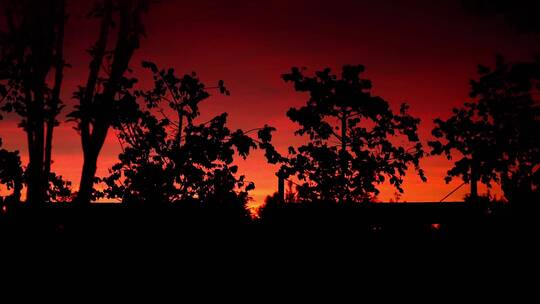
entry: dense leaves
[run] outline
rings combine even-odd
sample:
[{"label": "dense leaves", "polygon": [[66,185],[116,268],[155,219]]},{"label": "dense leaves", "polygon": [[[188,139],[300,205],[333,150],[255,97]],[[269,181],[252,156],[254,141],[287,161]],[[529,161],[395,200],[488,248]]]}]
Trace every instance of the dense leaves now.
[{"label": "dense leaves", "polygon": [[432,133],[439,140],[428,143],[432,148],[432,154],[445,154],[449,160],[458,155],[460,157],[449,171],[446,180],[450,181],[453,177],[460,176],[466,182],[471,182],[471,172],[475,173],[477,179],[488,186],[493,182],[501,182],[507,199],[514,200],[513,197],[521,193],[525,195],[538,186],[538,168],[540,157],[540,143],[538,137],[540,130],[540,123],[538,117],[538,108],[534,98],[539,88],[540,67],[539,63],[523,63],[509,64],[499,57],[493,70],[483,66],[478,67],[479,79],[471,81],[471,97],[475,100],[465,103],[462,108],[455,108],[451,117],[445,120],[437,119]]},{"label": "dense leaves", "polygon": [[[135,90],[131,98],[126,98],[122,106],[124,114],[115,127],[118,133],[118,137],[123,146],[123,152],[119,155],[120,162],[112,167],[111,175],[102,180],[106,186],[102,195],[130,203],[151,203],[155,204],[182,201],[196,201],[232,204],[245,211],[244,206],[248,199],[248,191],[254,190],[254,184],[246,180],[244,176],[237,176],[238,167],[233,163],[235,154],[245,159],[253,149],[265,149],[271,163],[281,158],[270,143],[275,129],[266,125],[262,128],[248,131],[239,130],[233,131],[226,127],[227,113],[220,114],[205,122],[197,123],[200,103],[210,97],[208,89],[216,89],[223,94],[229,94],[222,80],[215,88],[208,88],[193,74],[176,77],[173,69],[160,69],[152,62],[143,62],[143,67],[148,68],[153,75],[154,85],[151,90]],[[257,131],[257,139],[250,137],[250,133]]]},{"label": "dense leaves", "polygon": [[[403,103],[398,114],[392,111],[387,101],[380,97],[371,95],[371,81],[361,78],[365,66],[343,66],[341,77],[337,77],[328,69],[318,72],[312,77],[305,76],[299,68],[293,68],[290,73],[283,75],[284,81],[293,83],[296,91],[309,93],[309,98],[305,105],[299,108],[291,108],[286,115],[301,127],[294,134],[307,136],[310,142],[297,148],[289,147],[289,158],[279,174],[296,176],[302,183],[298,188],[300,198],[309,200],[352,201],[370,201],[379,193],[377,186],[387,181],[402,193],[403,178],[409,166],[413,165],[424,180],[425,178],[418,162],[424,153],[417,134],[418,125],[420,120],[407,114],[408,106]],[[400,139],[411,146],[403,147],[397,143]]]}]

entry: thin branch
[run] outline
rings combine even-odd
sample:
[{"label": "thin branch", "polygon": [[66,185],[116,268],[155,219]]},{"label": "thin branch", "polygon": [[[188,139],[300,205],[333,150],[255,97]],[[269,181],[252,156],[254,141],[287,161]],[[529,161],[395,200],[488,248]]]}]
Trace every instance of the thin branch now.
[{"label": "thin branch", "polygon": [[263,130],[265,128],[254,128],[252,129],[251,129],[247,131],[244,132],[244,135],[246,135],[255,131]]},{"label": "thin branch", "polygon": [[124,146],[121,140],[118,132],[115,132],[116,137],[121,148],[122,152],[125,152]]},{"label": "thin branch", "polygon": [[172,120],[167,116],[162,108],[159,108],[158,111],[164,118],[168,120],[170,124],[171,124],[177,128],[179,128],[179,125]]}]

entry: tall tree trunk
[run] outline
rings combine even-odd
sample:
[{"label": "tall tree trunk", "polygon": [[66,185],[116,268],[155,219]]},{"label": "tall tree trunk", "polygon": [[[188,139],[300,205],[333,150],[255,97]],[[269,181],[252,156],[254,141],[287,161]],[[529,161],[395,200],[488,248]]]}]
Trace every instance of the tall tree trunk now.
[{"label": "tall tree trunk", "polygon": [[341,174],[340,179],[341,187],[339,197],[339,202],[344,203],[346,184],[347,184],[346,179],[347,162],[345,158],[346,153],[347,137],[347,113],[345,108],[343,106],[342,110],[341,123],[341,152],[340,150],[341,155],[340,160],[341,158]]},{"label": "tall tree trunk", "polygon": [[[64,35],[65,13],[65,0],[59,0],[59,9],[56,21],[57,23],[57,28],[55,48],[55,60],[54,58],[55,75],[54,84],[52,92],[50,108],[50,115],[47,119],[46,128],[45,149],[44,172],[44,187],[47,191],[49,184],[49,179],[51,171],[53,132],[56,125],[56,116],[58,115],[60,102],[60,95],[63,79],[64,62],[63,51]],[[45,193],[45,200],[49,200],[47,193]]]},{"label": "tall tree trunk", "polygon": [[105,142],[110,124],[105,121],[100,121],[94,126],[91,138],[91,142],[86,151],[83,151],[84,160],[80,183],[80,189],[77,198],[77,202],[82,205],[87,205],[91,203],[93,188],[97,167],[97,163],[100,152]]},{"label": "tall tree trunk", "polygon": [[25,18],[29,26],[26,30],[29,38],[27,48],[29,54],[26,64],[30,65],[25,76],[27,108],[28,113],[26,117],[29,149],[29,176],[27,180],[28,188],[27,200],[34,204],[40,204],[46,201],[47,184],[48,176],[45,176],[45,150],[46,98],[47,78],[53,63],[57,23],[56,18],[58,10],[58,1],[50,0],[30,4],[28,14]]},{"label": "tall tree trunk", "polygon": [[26,104],[28,111],[26,131],[27,135],[27,139],[29,159],[26,182],[27,184],[27,196],[26,201],[34,205],[42,203],[43,197],[42,177],[43,169],[43,146],[44,142],[43,133],[43,96],[35,84],[40,82],[38,79],[29,79],[33,77],[37,78],[36,74],[28,74],[26,82],[27,89],[25,91]]},{"label": "tall tree trunk", "polygon": [[470,199],[475,202],[478,198],[478,178],[479,180],[478,173],[479,165],[478,167],[477,157],[473,156],[471,164],[470,185],[471,186],[470,193]]},{"label": "tall tree trunk", "polygon": [[14,188],[13,192],[11,196],[12,199],[10,200],[14,203],[18,203],[21,202],[21,196],[23,185],[23,181],[21,180],[16,180],[14,183]]},{"label": "tall tree trunk", "polygon": [[42,203],[44,198],[43,179],[44,149],[44,127],[43,114],[40,110],[43,106],[43,101],[37,101],[43,97],[39,94],[33,94],[37,97],[32,102],[28,118],[27,137],[29,158],[27,182],[28,187],[27,194],[27,201],[34,205]]},{"label": "tall tree trunk", "polygon": [[[33,198],[35,191],[35,184],[31,182],[35,179],[36,175],[34,165],[35,161],[34,152],[34,147],[33,128],[30,122],[28,122],[25,128],[27,139],[27,143],[28,155],[29,159],[28,164],[26,171],[26,176],[25,178],[27,186],[26,201],[29,203],[34,203]],[[31,97],[26,97],[27,100]]]},{"label": "tall tree trunk", "polygon": [[52,152],[53,132],[55,125],[55,117],[51,117],[47,119],[46,127],[45,148],[45,156],[44,163],[43,178],[42,183],[45,190],[44,196],[44,200],[49,201],[48,192],[51,171],[52,157]]},{"label": "tall tree trunk", "polygon": [[283,203],[285,202],[285,178],[281,172],[279,172],[277,173],[278,179],[278,197],[280,202]]},{"label": "tall tree trunk", "polygon": [[43,182],[46,178],[43,174],[44,164],[44,157],[45,135],[44,104],[44,97],[41,91],[37,93],[35,93],[36,97],[35,104],[36,102],[36,116],[35,139],[34,143],[35,155],[35,162],[34,167],[36,170],[36,174],[34,182],[36,184],[35,189],[36,189],[34,202],[44,203],[45,197],[46,189]]},{"label": "tall tree trunk", "polygon": [[[8,29],[14,36],[18,37],[13,43],[13,52],[14,64],[20,68],[20,75],[24,92],[22,97],[25,111],[19,114],[22,118],[27,138],[29,160],[25,180],[27,187],[26,200],[33,204],[43,203],[46,199],[48,180],[48,170],[50,170],[50,151],[52,139],[52,127],[54,127],[54,120],[51,128],[46,128],[49,118],[46,112],[49,108],[51,100],[47,96],[48,84],[48,76],[55,59],[55,51],[58,42],[61,48],[63,32],[64,14],[64,0],[42,0],[40,1],[24,1],[12,11],[8,7],[6,14],[8,25]],[[60,85],[53,89],[53,95],[59,96]],[[56,82],[61,83],[61,76]]]},{"label": "tall tree trunk", "polygon": [[13,191],[11,195],[7,198],[11,204],[17,204],[21,202],[21,195],[22,193],[24,180],[23,179],[23,174],[22,169],[19,173],[14,176],[13,183]]},{"label": "tall tree trunk", "polygon": [[[178,115],[179,122],[178,123],[178,131],[176,137],[177,135],[177,144],[176,142],[177,149],[180,149],[182,144],[183,125],[183,120],[184,116],[183,113],[179,112]],[[183,111],[183,107],[181,110]]]},{"label": "tall tree trunk", "polygon": [[84,160],[81,177],[77,201],[79,204],[86,205],[90,203],[92,194],[95,175],[97,167],[97,161],[98,157],[96,152],[88,151],[84,153]]},{"label": "tall tree trunk", "polygon": [[100,97],[101,101],[99,105],[92,103],[100,67],[102,63],[106,48],[108,34],[112,19],[112,1],[108,0],[105,4],[100,33],[96,46],[85,95],[81,101],[83,107],[99,106],[100,115],[95,117],[90,131],[90,117],[82,117],[80,124],[81,134],[84,156],[84,161],[79,191],[76,200],[80,205],[88,205],[91,198],[99,154],[104,144],[109,128],[116,117],[112,113],[116,96],[120,88],[121,81],[135,50],[139,47],[140,23],[139,19],[142,8],[142,2],[131,0],[120,1],[119,6],[120,19],[116,45],[113,54],[113,59],[109,78],[105,85]]},{"label": "tall tree trunk", "polygon": [[[110,28],[112,21],[112,0],[107,0],[104,4],[104,11],[101,21],[99,35],[96,43],[93,49],[93,57],[89,67],[90,71],[84,93],[80,101],[82,109],[87,110],[92,106],[97,83],[102,63],[105,55]],[[92,142],[92,135],[90,127],[90,123],[91,117],[83,114],[79,126],[81,134],[81,142],[83,150],[83,154],[84,160],[76,203],[82,205],[86,205],[90,203],[95,175],[97,166],[97,154],[93,151]]]}]

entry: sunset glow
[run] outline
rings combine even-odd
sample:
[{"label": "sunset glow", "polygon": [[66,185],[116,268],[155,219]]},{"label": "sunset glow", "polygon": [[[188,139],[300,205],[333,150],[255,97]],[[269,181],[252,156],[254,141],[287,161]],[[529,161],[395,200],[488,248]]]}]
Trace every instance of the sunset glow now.
[{"label": "sunset glow", "polygon": [[[314,0],[288,1],[216,1],[204,0],[191,2],[164,0],[152,7],[145,17],[146,36],[131,63],[133,75],[138,78],[140,87],[149,87],[152,76],[140,67],[141,60],[151,60],[162,67],[174,67],[178,75],[195,71],[209,87],[223,79],[232,96],[214,96],[203,102],[201,122],[223,112],[229,112],[229,129],[252,129],[266,124],[276,127],[273,142],[279,152],[286,154],[287,147],[303,141],[294,134],[296,127],[285,115],[288,108],[304,104],[307,96],[296,92],[279,77],[293,66],[308,68],[308,73],[327,67],[332,67],[336,73],[343,64],[364,64],[367,69],[365,76],[373,81],[375,94],[384,97],[396,111],[400,103],[408,102],[412,115],[421,118],[420,133],[423,144],[432,138],[433,118],[450,116],[452,108],[468,100],[469,80],[476,77],[476,64],[492,65],[497,52],[512,60],[529,59],[540,40],[526,34],[516,35],[497,16],[483,19],[470,15],[460,7],[459,1],[383,1],[367,5],[365,1],[339,0],[330,2]],[[89,57],[85,51],[95,41],[97,34],[95,21],[83,17],[90,7],[83,1],[69,1],[70,16],[66,30],[66,60],[72,67],[66,70],[62,97],[68,106],[62,114],[62,122],[75,104],[71,97],[78,85],[83,85],[87,76]],[[462,183],[459,179],[447,185],[443,180],[451,163],[443,157],[426,157],[421,163],[429,180],[425,184],[411,171],[406,180],[400,201],[417,202],[429,201],[436,202]],[[56,128],[53,149],[53,171],[71,181],[76,190],[80,178],[82,163],[81,143],[72,123],[66,122]],[[252,193],[252,208],[263,203],[265,197],[277,191],[276,166],[268,165],[261,151],[257,151],[247,160],[238,160],[240,172],[257,185]],[[26,136],[17,125],[19,117],[7,114],[0,124],[0,132],[5,148],[21,150],[23,164],[27,163]],[[114,131],[109,129],[108,137],[99,159],[97,176],[106,176],[121,150]],[[394,189],[384,184],[378,201],[394,201]],[[469,190],[466,185],[449,197],[446,201],[460,201]],[[495,185],[490,194],[501,197],[500,188]],[[487,193],[485,187],[480,187],[480,193]]]}]

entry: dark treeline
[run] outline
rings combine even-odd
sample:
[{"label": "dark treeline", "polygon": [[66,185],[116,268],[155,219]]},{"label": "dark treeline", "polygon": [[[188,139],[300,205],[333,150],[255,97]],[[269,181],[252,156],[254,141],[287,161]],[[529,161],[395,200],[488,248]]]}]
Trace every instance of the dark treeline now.
[{"label": "dark treeline", "polygon": [[[4,114],[16,116],[27,137],[28,164],[23,167],[18,151],[0,150],[0,183],[7,193],[1,200],[0,228],[3,234],[18,233],[53,235],[77,235],[81,233],[136,235],[152,232],[159,233],[211,230],[219,234],[232,229],[250,227],[257,231],[284,232],[295,226],[296,231],[339,231],[372,237],[397,239],[406,236],[432,240],[477,235],[494,235],[518,222],[508,219],[518,214],[530,215],[540,197],[540,130],[539,107],[535,100],[540,89],[540,61],[535,58],[528,62],[507,62],[499,55],[493,67],[479,66],[477,79],[471,81],[470,100],[436,120],[431,139],[424,145],[418,134],[420,119],[410,115],[407,104],[399,105],[397,112],[388,101],[371,93],[372,81],[363,77],[364,65],[345,65],[337,74],[327,68],[313,73],[294,67],[281,78],[305,97],[306,103],[285,113],[298,127],[294,134],[306,137],[306,144],[279,152],[272,144],[273,127],[263,123],[248,130],[227,128],[227,113],[222,113],[205,122],[200,121],[200,105],[214,94],[231,95],[223,80],[209,86],[202,83],[195,73],[180,75],[172,68],[163,68],[150,61],[141,62],[146,72],[152,75],[153,86],[146,90],[140,89],[131,69],[133,55],[144,41],[142,17],[154,4],[147,0],[105,0],[97,2],[88,17],[98,19],[97,40],[88,50],[90,57],[88,77],[73,95],[78,104],[68,111],[63,100],[63,75],[70,66],[64,59],[64,28],[68,17],[65,0],[21,1],[2,1],[5,24],[0,35],[0,108]],[[447,173],[447,182],[457,177],[470,186],[470,193],[464,204],[374,204],[382,183],[389,183],[401,194],[404,177],[411,167],[423,181],[427,181],[419,160],[430,155],[443,155],[455,161]],[[256,149],[263,150],[269,164],[278,164],[279,189],[254,216],[248,211],[249,192],[256,187],[246,176],[240,175],[234,158],[247,158]],[[52,172],[54,130],[64,119],[75,126],[80,137],[84,160],[78,191],[72,191],[71,182]],[[114,129],[123,150],[107,176],[96,176],[97,163],[107,135]],[[505,200],[498,201],[478,193],[478,182],[486,185],[501,184]],[[480,2],[471,9],[476,12],[497,10]],[[90,204],[98,200],[118,200],[122,204]],[[528,22],[520,27],[536,28]],[[517,9],[509,19],[516,20]]]}]

